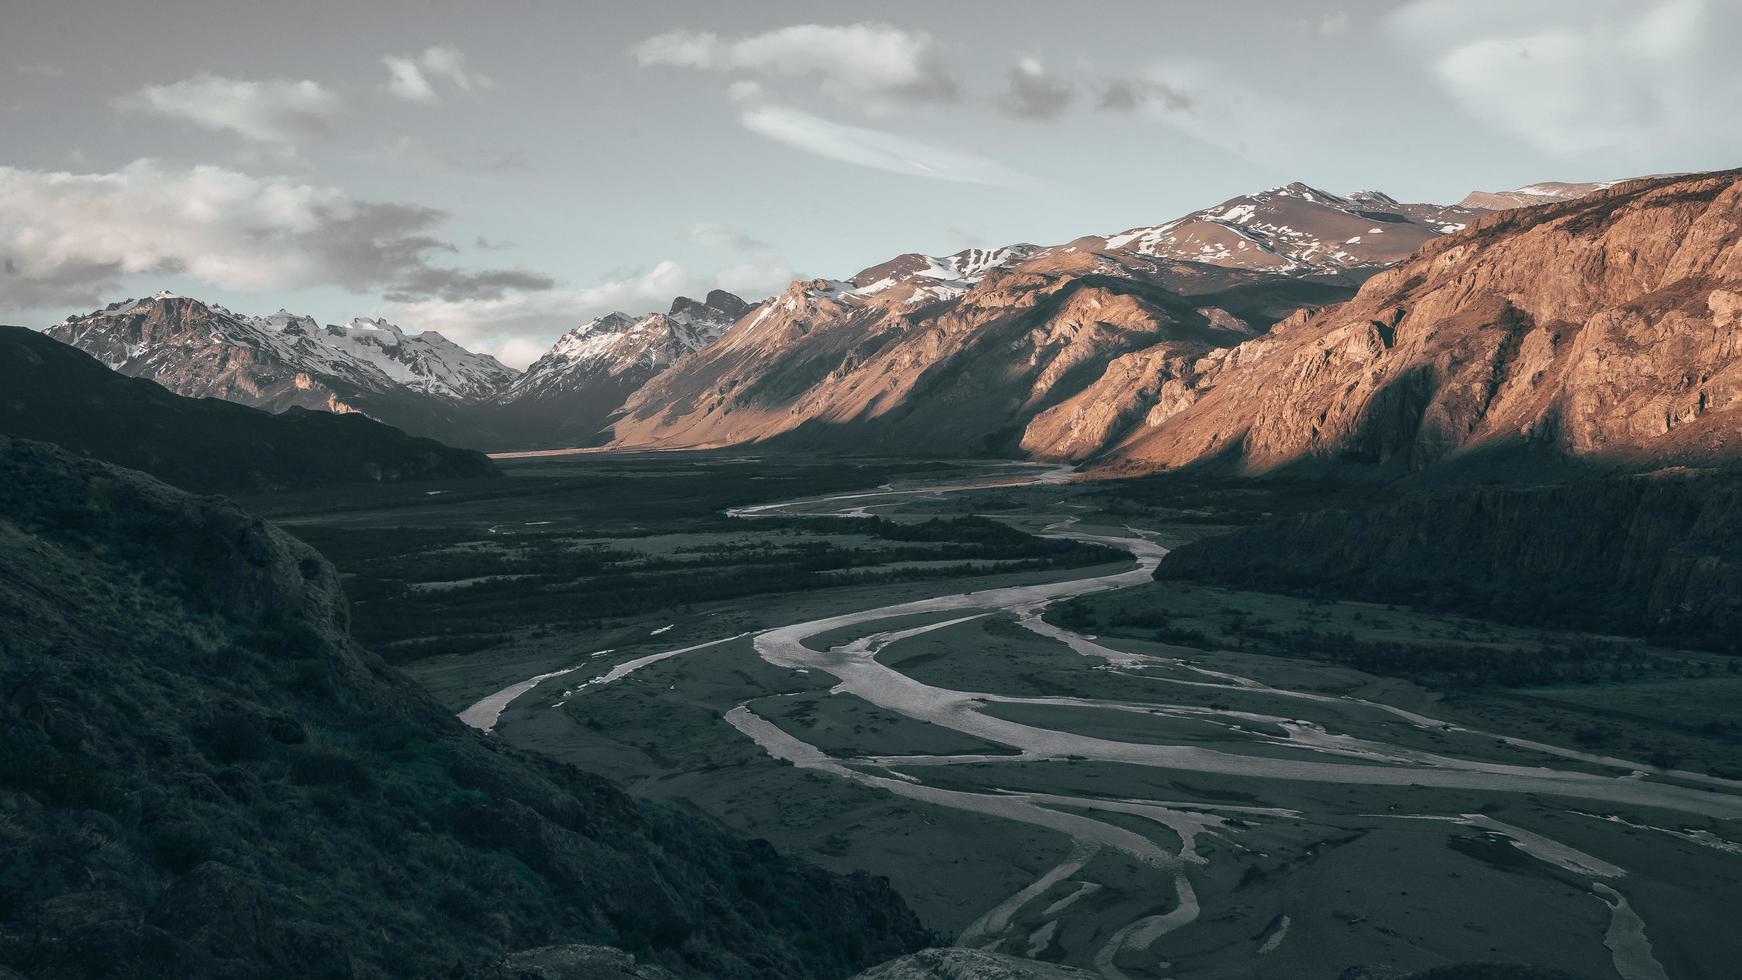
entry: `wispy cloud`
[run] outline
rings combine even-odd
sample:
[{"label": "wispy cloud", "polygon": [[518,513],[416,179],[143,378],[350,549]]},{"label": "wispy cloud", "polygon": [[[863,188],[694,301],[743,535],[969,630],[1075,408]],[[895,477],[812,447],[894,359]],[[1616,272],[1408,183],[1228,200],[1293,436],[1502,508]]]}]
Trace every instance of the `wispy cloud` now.
[{"label": "wispy cloud", "polygon": [[465,56],[460,49],[449,46],[431,46],[419,54],[410,56],[388,55],[381,59],[389,74],[385,87],[390,94],[405,101],[426,104],[435,104],[441,101],[436,82],[443,82],[465,93],[473,93],[496,88],[494,80],[467,67]]},{"label": "wispy cloud", "polygon": [[729,226],[708,222],[690,224],[684,230],[684,236],[695,243],[727,254],[731,259],[712,276],[713,284],[751,300],[779,292],[794,279],[804,278],[775,246]]},{"label": "wispy cloud", "polygon": [[842,26],[798,25],[758,34],[726,39],[712,33],[675,31],[651,37],[634,46],[632,53],[642,66],[659,65],[778,78],[816,78],[821,92],[839,101],[877,112],[904,105],[957,101],[961,87],[943,61],[932,37],[924,32],[909,31],[878,23],[860,23]]},{"label": "wispy cloud", "polygon": [[182,120],[204,129],[234,134],[250,141],[288,146],[325,136],[345,105],[338,95],[315,81],[278,79],[261,81],[202,74],[169,84],[148,85],[115,101],[117,109]]},{"label": "wispy cloud", "polygon": [[1701,0],[1546,0],[1532,5],[1530,18],[1517,18],[1515,5],[1499,0],[1417,0],[1396,12],[1387,23],[1394,36],[1426,58],[1434,81],[1470,115],[1546,152],[1568,156],[1639,144],[1680,144],[1703,139],[1711,127],[1711,107],[1733,105],[1742,91],[1742,68],[1728,42],[1742,27],[1742,12],[1728,4],[1719,9]]},{"label": "wispy cloud", "polygon": [[999,187],[1032,187],[1037,181],[984,156],[938,146],[880,129],[840,124],[796,109],[764,104],[751,106],[740,113],[740,122],[749,130],[771,140],[823,158],[913,177]]}]

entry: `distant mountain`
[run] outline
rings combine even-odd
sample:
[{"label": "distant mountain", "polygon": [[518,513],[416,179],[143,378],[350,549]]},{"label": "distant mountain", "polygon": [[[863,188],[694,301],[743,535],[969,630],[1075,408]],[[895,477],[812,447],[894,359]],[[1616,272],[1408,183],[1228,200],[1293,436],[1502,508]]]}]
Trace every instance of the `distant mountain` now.
[{"label": "distant mountain", "polygon": [[417,434],[475,446],[488,440],[469,428],[463,409],[470,402],[487,397],[519,374],[488,356],[469,352],[432,331],[412,336],[383,321],[355,320],[348,326],[318,326],[312,319],[281,312],[265,317],[247,317],[190,298],[161,293],[148,299],[124,301],[50,327],[47,335],[86,352],[117,372],[154,381],[174,392],[192,397],[211,397],[276,412],[296,407],[342,413],[359,412]]},{"label": "distant mountain", "polygon": [[[1102,249],[1178,261],[1198,262],[1232,268],[1297,275],[1332,274],[1353,270],[1372,270],[1404,259],[1425,242],[1465,227],[1479,212],[1463,206],[1404,204],[1380,192],[1368,191],[1341,197],[1298,182],[1240,197],[1156,226],[1142,227],[1100,239]],[[1086,239],[1075,244],[1090,245],[1096,240]]]},{"label": "distant mountain", "polygon": [[732,293],[714,289],[701,301],[679,296],[667,312],[633,316],[617,311],[589,321],[566,333],[522,375],[496,393],[485,413],[506,445],[589,445],[599,443],[611,417],[637,389],[679,360],[719,338],[751,305]]},{"label": "distant mountain", "polygon": [[[700,447],[769,441],[847,450],[1058,454],[1061,441],[1093,448],[1128,420],[1059,418],[1058,412],[1123,358],[1140,352],[1184,366],[1259,335],[1290,314],[1347,299],[1361,281],[1425,243],[1461,229],[1475,211],[1404,203],[1371,191],[1346,198],[1295,184],[1225,202],[1165,224],[1048,247],[1025,244],[944,256],[902,255],[843,280],[802,280],[746,315],[719,340],[655,377],[630,397],[613,429],[615,444],[627,447]],[[1030,428],[1042,416],[1053,420],[1044,432]]]},{"label": "distant mountain", "polygon": [[1634,180],[1566,202],[1492,213],[1465,231],[1427,243],[1414,257],[1369,279],[1351,301],[1319,313],[1300,312],[1263,336],[1188,363],[1155,355],[1107,372],[1079,394],[1080,409],[1128,419],[1099,444],[1062,455],[1099,455],[1108,467],[1143,471],[1216,461],[1254,472],[1304,463],[1370,466],[1402,473],[1485,450],[1522,446],[1559,456],[1630,466],[1716,462],[1742,456],[1742,170],[1685,177]]},{"label": "distant mountain", "polygon": [[377,368],[393,383],[410,390],[457,400],[478,400],[492,397],[521,375],[489,355],[469,351],[432,330],[409,336],[398,326],[378,318],[354,318],[346,325],[317,326],[312,318],[294,315],[283,310],[265,317],[250,317],[247,322],[282,337],[306,337],[351,358]]},{"label": "distant mountain", "polygon": [[1492,192],[1473,191],[1460,202],[1460,207],[1488,210],[1501,210],[1574,200],[1600,190],[1605,190],[1615,185],[1617,181],[1573,183],[1552,181],[1527,185],[1513,190]]},{"label": "distant mountain", "polygon": [[844,280],[802,280],[746,315],[725,336],[651,380],[630,398],[614,428],[617,445],[629,447],[697,447],[781,440],[790,445],[832,450],[943,453],[1015,452],[1026,421],[1099,375],[1110,358],[1165,342],[1198,353],[1253,337],[1296,309],[1344,299],[1353,291],[1348,285],[1079,248],[1015,246],[994,252],[943,257],[904,256]]},{"label": "distant mountain", "polygon": [[1173,400],[1141,379],[1156,374],[1192,379],[1206,357],[1256,336],[1295,311],[1342,301],[1365,279],[1486,212],[1403,202],[1371,190],[1344,197],[1295,183],[1236,198],[1168,222],[1049,247],[1024,243],[939,256],[908,252],[841,280],[804,280],[759,305],[717,289],[701,301],[680,297],[663,314],[610,313],[568,331],[523,374],[429,333],[413,335],[376,320],[327,327],[286,312],[251,318],[175,296],[125,302],[55,326],[50,333],[126,373],[149,378],[183,394],[208,395],[275,410],[296,406],[362,414],[454,444],[496,449],[572,446],[689,447],[781,440],[823,449],[938,452],[1004,452],[1077,457],[1095,452],[1129,427],[1131,392],[1089,405],[1086,392],[1115,365],[1140,399]]},{"label": "distant mountain", "polygon": [[[339,573],[313,549],[221,498],[192,496],[149,477],[37,443],[0,436],[0,790],[1,977],[344,978],[585,976],[835,980],[924,945],[930,937],[885,879],[832,875],[730,834],[716,822],[637,801],[607,782],[471,731],[413,683],[352,641]],[[218,409],[265,418],[260,412],[219,403]]]},{"label": "distant mountain", "polygon": [[293,406],[278,415],[216,399],[180,397],[153,382],[116,373],[85,353],[24,327],[0,327],[0,434],[55,443],[73,451],[140,470],[187,489],[203,492],[245,493],[341,484],[497,476],[496,468],[479,452],[451,448],[429,439],[416,438],[357,413],[336,414]]}]

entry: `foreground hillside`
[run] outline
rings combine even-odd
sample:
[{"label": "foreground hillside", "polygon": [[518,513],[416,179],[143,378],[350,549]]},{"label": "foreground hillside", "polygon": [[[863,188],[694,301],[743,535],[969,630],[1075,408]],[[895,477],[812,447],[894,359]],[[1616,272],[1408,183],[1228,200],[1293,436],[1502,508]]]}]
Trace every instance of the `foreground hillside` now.
[{"label": "foreground hillside", "polygon": [[1308,461],[1354,463],[1402,473],[1472,452],[1523,442],[1561,455],[1631,465],[1728,459],[1742,447],[1742,171],[1686,177],[1629,181],[1569,202],[1498,212],[1462,232],[1427,242],[1411,259],[1368,280],[1353,300],[1317,314],[1298,313],[1262,337],[1185,364],[1143,352],[1141,363],[1120,364],[1058,411],[1074,418],[1115,417],[1129,424],[1107,427],[1108,439],[1063,455],[1097,455],[1116,471],[1149,471],[1217,460],[1254,472]]},{"label": "foreground hillside", "polygon": [[469,731],[402,677],[351,643],[337,573],[315,552],[222,500],[191,497],[143,475],[74,457],[47,445],[0,437],[0,726],[7,750],[0,754],[0,966],[34,977],[471,976],[515,949],[572,942],[618,946],[688,977],[840,977],[925,943],[915,918],[881,880],[829,876],[695,819],[634,802],[607,784]]},{"label": "foreground hillside", "polygon": [[364,416],[293,409],[277,415],[212,398],[183,398],[152,382],[115,373],[84,353],[23,327],[0,327],[0,434],[57,443],[76,452],[140,470],[177,485],[196,491],[243,493],[345,484],[495,476],[497,471],[482,454],[410,436]]}]

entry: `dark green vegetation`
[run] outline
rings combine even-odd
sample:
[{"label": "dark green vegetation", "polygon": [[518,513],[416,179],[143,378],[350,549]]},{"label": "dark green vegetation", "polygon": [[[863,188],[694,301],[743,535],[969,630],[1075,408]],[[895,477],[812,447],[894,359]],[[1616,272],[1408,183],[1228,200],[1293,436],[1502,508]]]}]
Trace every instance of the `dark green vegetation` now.
[{"label": "dark green vegetation", "polygon": [[912,914],[880,879],[831,876],[728,834],[706,820],[635,802],[605,782],[469,731],[399,674],[350,641],[337,572],[314,551],[221,499],[191,497],[149,478],[28,442],[0,437],[0,825],[0,967],[34,977],[472,976],[514,950],[565,942],[617,946],[690,977],[842,977],[928,940]]},{"label": "dark green vegetation", "polygon": [[296,409],[277,415],[218,400],[183,398],[152,382],[115,373],[85,353],[24,327],[0,327],[0,434],[56,443],[72,451],[143,471],[178,486],[200,492],[245,493],[351,484],[492,477],[498,472],[482,453],[451,448],[429,439],[416,438],[366,417]]},{"label": "dark green vegetation", "polygon": [[1466,488],[1349,495],[1331,507],[1291,512],[1277,521],[1182,547],[1159,566],[1157,579],[1207,582],[1238,588],[1304,595],[1351,597],[1537,625],[1642,636],[1672,644],[1742,654],[1742,474],[1733,472],[1671,473],[1626,477],[1586,477],[1542,486]]},{"label": "dark green vegetation", "polygon": [[[724,515],[721,504],[841,488],[843,471],[865,486],[902,468],[847,464],[718,460],[696,464],[681,456],[635,461],[585,456],[507,464],[514,478],[460,500],[405,492],[379,510],[294,515],[294,532],[326,555],[346,574],[357,638],[392,662],[406,663],[433,655],[486,649],[524,631],[597,631],[662,609],[679,616],[705,604],[836,587],[1080,567],[1124,558],[1123,553],[1099,546],[1033,536],[987,517],[962,516],[907,523],[873,518],[735,518]],[[452,525],[428,526],[423,515],[432,506],[456,518]],[[558,515],[562,520],[503,521],[520,513]],[[492,520],[467,521],[472,505]]]}]

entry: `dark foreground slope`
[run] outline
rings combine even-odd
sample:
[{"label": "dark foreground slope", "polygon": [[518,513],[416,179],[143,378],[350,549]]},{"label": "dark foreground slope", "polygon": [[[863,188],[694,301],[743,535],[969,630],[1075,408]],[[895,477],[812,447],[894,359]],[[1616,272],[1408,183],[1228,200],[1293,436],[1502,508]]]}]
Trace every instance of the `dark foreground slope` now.
[{"label": "dark foreground slope", "polygon": [[1170,554],[1156,570],[1157,579],[1190,579],[1246,589],[1369,599],[1501,619],[1656,637],[1671,642],[1742,653],[1742,474],[1671,472],[1644,476],[1590,477],[1549,485],[1407,491],[1371,505],[1308,511],[1276,522],[1185,545]]},{"label": "dark foreground slope", "polygon": [[27,328],[0,326],[0,434],[47,441],[199,491],[241,493],[344,484],[494,476],[495,468],[483,454],[413,437],[359,414],[338,414],[294,408],[277,415],[217,399],[181,397],[150,381],[118,374],[81,351]]},{"label": "dark foreground slope", "polygon": [[834,877],[694,819],[634,802],[610,785],[467,730],[398,674],[352,643],[336,571],[315,552],[221,499],[192,497],[146,476],[73,456],[48,445],[0,437],[0,798],[0,966],[39,980],[63,977],[469,976],[514,950],[567,941],[618,946],[693,977],[840,977],[925,943],[916,919],[880,879]]}]

